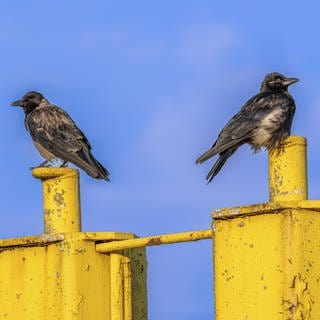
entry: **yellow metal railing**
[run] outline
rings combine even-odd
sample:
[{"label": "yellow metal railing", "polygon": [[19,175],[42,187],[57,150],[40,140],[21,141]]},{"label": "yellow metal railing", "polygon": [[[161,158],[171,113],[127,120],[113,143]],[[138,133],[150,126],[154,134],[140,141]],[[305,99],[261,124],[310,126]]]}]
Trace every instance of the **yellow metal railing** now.
[{"label": "yellow metal railing", "polygon": [[101,253],[105,253],[128,249],[159,245],[177,243],[181,242],[185,242],[196,241],[206,239],[212,239],[213,235],[213,230],[197,230],[195,231],[184,232],[178,233],[157,235],[139,238],[132,239],[128,240],[114,241],[106,243],[100,243],[96,245],[96,250]]}]

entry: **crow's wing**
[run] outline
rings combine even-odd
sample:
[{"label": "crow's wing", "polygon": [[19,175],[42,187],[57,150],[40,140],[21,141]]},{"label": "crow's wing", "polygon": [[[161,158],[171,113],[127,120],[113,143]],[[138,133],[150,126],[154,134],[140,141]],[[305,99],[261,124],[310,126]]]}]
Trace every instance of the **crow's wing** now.
[{"label": "crow's wing", "polygon": [[87,139],[80,129],[76,125],[69,115],[65,111],[54,105],[47,105],[46,107],[34,109],[26,118],[25,125],[35,143],[40,145],[40,146],[64,161],[70,162],[81,168],[94,178],[99,178],[108,180],[108,172],[92,155],[90,151],[91,147]]},{"label": "crow's wing", "polygon": [[78,152],[84,149],[90,152],[91,147],[87,139],[80,129],[76,125],[69,115],[63,110],[58,107],[52,105],[42,108],[38,108],[32,111],[26,118],[25,125],[33,140],[38,143],[44,148],[51,152],[58,157],[64,160],[68,161],[67,157],[71,154]]},{"label": "crow's wing", "polygon": [[289,95],[270,92],[260,92],[252,98],[248,100],[238,113],[229,121],[221,131],[217,139],[211,148],[199,157],[196,161],[197,163],[201,163],[213,156],[231,148],[238,147],[242,144],[249,142],[255,129],[257,129],[261,123],[262,119],[266,117],[273,109],[278,107],[283,108],[288,108],[288,99],[291,99]]}]

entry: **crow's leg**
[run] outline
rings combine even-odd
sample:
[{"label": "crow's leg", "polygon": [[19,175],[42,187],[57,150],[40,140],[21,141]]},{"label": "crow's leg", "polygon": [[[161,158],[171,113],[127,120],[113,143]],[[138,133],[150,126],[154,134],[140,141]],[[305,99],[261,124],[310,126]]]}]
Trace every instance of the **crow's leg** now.
[{"label": "crow's leg", "polygon": [[40,164],[38,167],[51,167],[52,166],[48,160],[46,160],[41,163]]},{"label": "crow's leg", "polygon": [[51,162],[47,160],[46,160],[44,161],[37,166],[35,167],[30,167],[30,170],[32,170],[36,168],[46,167],[50,167],[53,165],[49,163]]},{"label": "crow's leg", "polygon": [[67,161],[63,161],[63,163],[59,166],[63,168],[69,167],[68,166],[68,162]]}]

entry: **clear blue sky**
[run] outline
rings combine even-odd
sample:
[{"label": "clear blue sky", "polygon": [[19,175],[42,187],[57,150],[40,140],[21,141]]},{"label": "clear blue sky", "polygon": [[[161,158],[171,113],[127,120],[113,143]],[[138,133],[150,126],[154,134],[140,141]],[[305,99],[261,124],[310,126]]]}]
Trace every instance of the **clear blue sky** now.
[{"label": "clear blue sky", "polygon": [[[319,124],[320,84],[319,1],[219,1],[59,1],[2,1],[0,5],[0,102],[1,106],[0,133],[2,139],[1,174],[1,217],[0,238],[42,233],[42,204],[40,183],[32,178],[29,169],[42,161],[24,128],[22,110],[11,108],[9,104],[30,90],[40,91],[52,102],[63,107],[73,118],[89,138],[95,155],[111,172],[111,184],[94,180],[81,172],[83,229],[87,231],[130,231],[142,236],[147,235],[210,228],[212,209],[237,205],[264,202],[268,200],[267,174],[267,154],[263,151],[256,155],[246,146],[239,150],[210,185],[206,185],[205,176],[212,162],[199,166],[194,165],[195,158],[213,143],[219,131],[244,102],[258,91],[261,81],[267,72],[277,71],[302,80],[290,89],[296,101],[297,109],[293,127],[293,134],[307,136],[309,145],[309,198],[317,198],[320,190],[320,159]],[[148,248],[149,272],[149,315],[152,320],[166,319],[205,320],[213,318],[212,267],[211,241]]]}]

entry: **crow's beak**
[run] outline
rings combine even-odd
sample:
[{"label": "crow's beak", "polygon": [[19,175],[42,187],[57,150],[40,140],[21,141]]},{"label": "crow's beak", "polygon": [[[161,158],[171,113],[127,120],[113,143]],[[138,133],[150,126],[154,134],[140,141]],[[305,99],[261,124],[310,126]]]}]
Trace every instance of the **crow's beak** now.
[{"label": "crow's beak", "polygon": [[22,100],[16,100],[18,101],[14,101],[12,104],[11,102],[11,106],[20,106],[24,103],[23,102]]},{"label": "crow's beak", "polygon": [[287,86],[289,86],[299,81],[299,79],[295,78],[286,78],[284,81],[284,85]]}]

